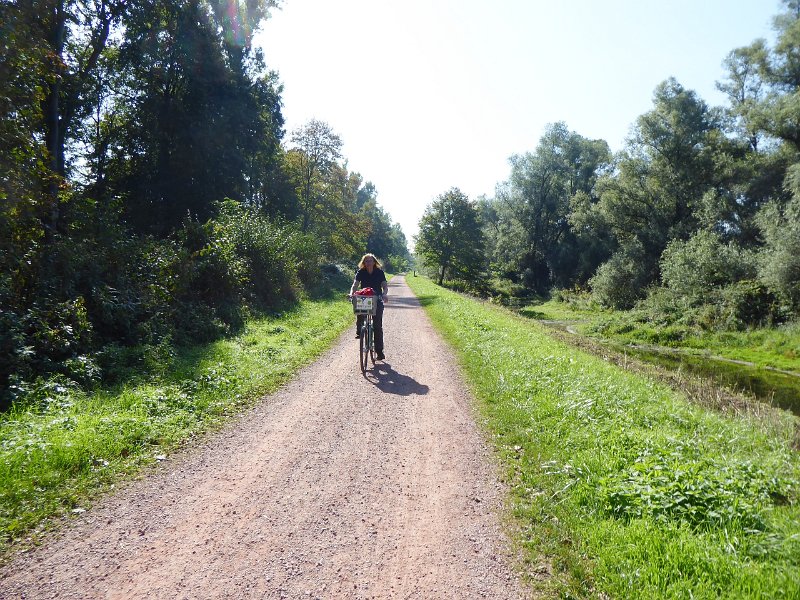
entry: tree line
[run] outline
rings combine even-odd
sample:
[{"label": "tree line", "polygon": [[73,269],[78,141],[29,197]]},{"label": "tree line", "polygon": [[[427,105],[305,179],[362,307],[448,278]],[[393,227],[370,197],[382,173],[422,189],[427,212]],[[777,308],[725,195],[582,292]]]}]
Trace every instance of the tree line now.
[{"label": "tree line", "polygon": [[654,90],[652,109],[638,117],[621,153],[612,154],[606,141],[586,139],[561,122],[548,125],[534,151],[510,157],[510,177],[498,185],[494,196],[471,200],[455,188],[441,195],[425,210],[416,242],[417,253],[441,281],[505,300],[557,291],[565,298],[580,292],[602,306],[620,309],[641,308],[663,322],[681,321],[688,325],[712,328],[740,328],[795,320],[800,310],[800,25],[800,1],[783,0],[783,11],[773,19],[777,36],[773,48],[762,39],[730,52],[724,61],[727,77],[716,84],[727,100],[726,106],[712,107],[671,77]]},{"label": "tree line", "polygon": [[280,0],[223,1],[219,0],[0,0],[0,223],[0,405],[24,396],[39,379],[53,376],[89,386],[101,379],[110,364],[137,360],[137,348],[210,339],[240,325],[248,312],[284,306],[325,278],[324,264],[349,263],[367,249],[382,257],[391,268],[402,269],[409,258],[403,231],[378,204],[376,187],[346,167],[341,140],[327,123],[312,120],[287,136],[282,115],[281,83],[252,42],[252,33]]}]

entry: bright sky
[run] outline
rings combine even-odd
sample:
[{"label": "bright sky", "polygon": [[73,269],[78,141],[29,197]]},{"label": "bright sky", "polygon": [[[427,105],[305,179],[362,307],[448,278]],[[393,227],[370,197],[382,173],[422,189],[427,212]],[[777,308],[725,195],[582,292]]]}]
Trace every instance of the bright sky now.
[{"label": "bright sky", "polygon": [[472,197],[494,194],[495,185],[509,177],[508,157],[535,149],[546,124],[563,120],[570,129],[586,137],[605,139],[614,151],[621,149],[635,118],[652,108],[652,92],[658,83],[672,76],[713,106],[724,102],[714,83],[725,76],[721,62],[730,51],[762,37],[773,40],[772,17],[782,10],[778,0],[393,0],[284,0],[282,10],[275,10],[255,40],[264,48],[267,66],[278,71],[284,86],[283,97],[287,134],[314,117],[328,123],[342,138],[349,169],[372,181],[378,190],[378,201],[411,239],[426,205],[453,186]]}]

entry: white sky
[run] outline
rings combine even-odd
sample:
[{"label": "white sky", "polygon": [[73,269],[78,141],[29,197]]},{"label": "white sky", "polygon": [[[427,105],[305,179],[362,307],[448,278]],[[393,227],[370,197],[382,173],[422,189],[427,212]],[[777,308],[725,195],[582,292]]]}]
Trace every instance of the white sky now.
[{"label": "white sky", "polygon": [[620,150],[635,118],[652,108],[652,92],[658,83],[672,76],[711,105],[724,104],[714,82],[725,77],[722,62],[728,52],[762,37],[772,40],[772,17],[782,10],[778,0],[377,0],[284,0],[256,37],[269,68],[277,70],[284,85],[283,100],[287,134],[313,117],[327,122],[342,138],[348,167],[376,185],[379,202],[403,228],[410,245],[425,207],[440,194],[455,186],[474,199],[480,194],[493,195],[496,184],[508,178],[510,155],[534,150],[546,124],[563,120],[570,129],[586,137],[605,139],[614,151]]}]

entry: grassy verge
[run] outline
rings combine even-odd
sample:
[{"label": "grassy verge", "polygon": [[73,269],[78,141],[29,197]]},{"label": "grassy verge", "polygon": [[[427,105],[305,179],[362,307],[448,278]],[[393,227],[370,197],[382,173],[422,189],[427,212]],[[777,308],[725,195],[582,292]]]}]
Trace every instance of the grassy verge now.
[{"label": "grassy verge", "polygon": [[274,391],[300,368],[321,354],[352,321],[352,307],[339,294],[336,299],[306,300],[279,316],[251,320],[238,336],[173,354],[168,347],[148,358],[154,365],[147,377],[91,394],[54,382],[42,385],[37,400],[0,415],[0,557],[6,557],[14,543],[35,543],[42,533],[53,526],[57,516],[83,511],[93,497],[123,477],[133,475],[145,465],[152,464],[199,433],[219,425],[225,417],[266,394]]},{"label": "grassy verge", "polygon": [[662,598],[800,598],[800,457],[790,446],[798,419],[785,412],[782,422],[763,427],[752,417],[730,418],[695,406],[667,386],[627,371],[553,340],[537,324],[500,309],[449,292],[420,277],[409,281],[433,320],[458,353],[509,482],[515,533],[532,584],[543,591],[571,597]]},{"label": "grassy verge", "polygon": [[641,320],[633,313],[577,309],[566,303],[552,300],[528,305],[520,310],[521,315],[538,320],[573,321],[577,330],[586,335],[608,339],[623,344],[650,344],[684,349],[690,352],[709,353],[729,359],[749,362],[761,367],[771,367],[800,373],[800,324],[796,323],[770,328],[725,332],[705,331],[695,328],[672,325],[662,326]]}]

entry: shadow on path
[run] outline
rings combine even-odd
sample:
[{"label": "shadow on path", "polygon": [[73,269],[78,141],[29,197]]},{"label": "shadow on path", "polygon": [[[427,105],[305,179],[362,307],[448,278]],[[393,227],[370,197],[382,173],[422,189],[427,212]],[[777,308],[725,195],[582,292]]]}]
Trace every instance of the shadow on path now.
[{"label": "shadow on path", "polygon": [[405,309],[410,308],[420,308],[420,303],[417,298],[413,296],[405,297],[396,296],[392,295],[385,303],[385,307],[390,309],[393,308],[401,308]]},{"label": "shadow on path", "polygon": [[405,396],[414,394],[419,395],[424,395],[428,393],[429,389],[427,385],[421,384],[411,377],[399,373],[392,368],[390,364],[384,363],[376,363],[371,370],[372,377],[367,376],[367,380],[383,392],[393,394]]}]

